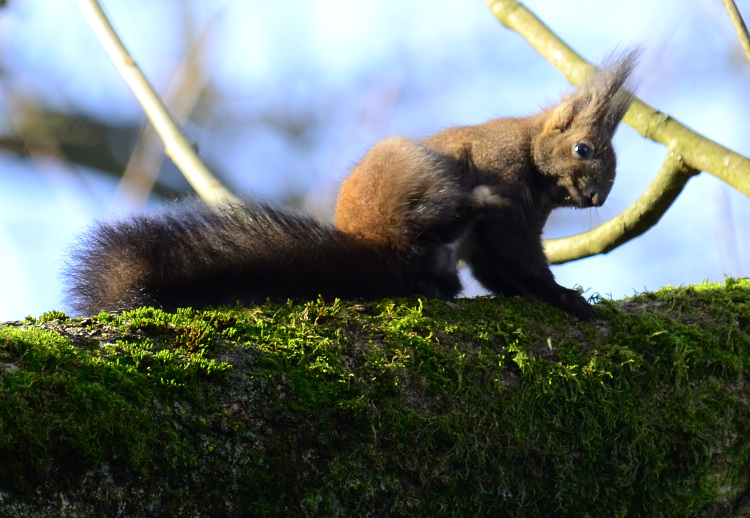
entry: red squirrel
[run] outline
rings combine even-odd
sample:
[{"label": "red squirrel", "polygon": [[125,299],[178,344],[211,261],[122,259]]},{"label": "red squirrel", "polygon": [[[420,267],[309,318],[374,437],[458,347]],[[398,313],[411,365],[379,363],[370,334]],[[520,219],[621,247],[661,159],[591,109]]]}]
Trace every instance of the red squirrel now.
[{"label": "red squirrel", "polygon": [[603,205],[614,180],[616,162],[611,140],[633,97],[625,86],[637,59],[637,52],[632,50],[595,71],[581,89],[568,94],[559,104],[528,117],[495,119],[479,125],[448,128],[420,141],[395,136],[376,143],[342,183],[333,225],[317,221],[313,217],[251,200],[212,209],[197,201],[175,204],[160,215],[134,217],[123,222],[98,224],[74,245],[67,280],[69,302],[77,313],[88,314],[151,305],[168,309],[228,304],[255,305],[266,301],[307,300],[318,297],[350,299],[418,295],[451,299],[461,291],[456,262],[464,258],[476,278],[495,295],[522,295],[541,299],[583,319],[596,319],[596,312],[579,293],[556,284],[543,251],[541,233],[551,210],[560,206],[590,207]]}]

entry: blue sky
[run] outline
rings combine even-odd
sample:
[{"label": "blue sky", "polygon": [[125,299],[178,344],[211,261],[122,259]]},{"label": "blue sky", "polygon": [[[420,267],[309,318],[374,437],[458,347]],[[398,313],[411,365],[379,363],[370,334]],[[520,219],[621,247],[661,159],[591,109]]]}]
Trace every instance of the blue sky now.
[{"label": "blue sky", "polygon": [[[480,0],[428,0],[363,2],[356,0],[287,1],[282,4],[262,1],[108,0],[101,2],[138,63],[159,90],[164,90],[185,52],[189,25],[195,33],[206,33],[205,62],[212,102],[211,111],[186,126],[209,164],[223,175],[237,192],[280,202],[294,197],[320,218],[330,218],[338,183],[375,140],[396,133],[419,138],[451,125],[479,123],[498,116],[523,116],[555,101],[569,88],[564,78],[532,50],[520,36],[502,27]],[[638,96],[697,131],[746,156],[750,154],[750,67],[720,2],[701,0],[688,3],[675,0],[618,2],[537,0],[524,3],[579,53],[596,62],[613,49],[640,43],[645,51],[638,72]],[[4,273],[0,298],[0,322],[64,308],[60,273],[70,241],[96,219],[112,219],[135,211],[154,210],[160,201],[151,197],[144,207],[116,196],[114,179],[45,157],[29,162],[0,153],[0,267]],[[553,268],[559,283],[617,297],[659,287],[750,275],[750,199],[705,173],[693,179],[656,228],[611,253]],[[73,0],[11,2],[0,13],[0,52],[3,74],[0,124],[6,134],[24,122],[17,107],[30,105],[86,114],[104,121],[137,123],[143,119],[141,110],[97,43]],[[609,219],[630,205],[652,181],[667,151],[624,125],[617,134],[618,176],[607,204],[599,209],[557,211],[545,231],[549,238],[581,232]],[[173,168],[162,168],[163,181],[182,187]],[[292,139],[279,125],[301,124],[301,133]],[[750,18],[750,1],[739,0],[739,9]],[[468,294],[478,290],[469,282]]]}]

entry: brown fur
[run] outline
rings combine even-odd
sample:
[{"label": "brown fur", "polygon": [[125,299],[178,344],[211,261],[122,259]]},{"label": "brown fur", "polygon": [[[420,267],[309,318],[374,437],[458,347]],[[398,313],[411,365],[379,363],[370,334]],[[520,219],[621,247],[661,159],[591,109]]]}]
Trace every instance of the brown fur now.
[{"label": "brown fur", "polygon": [[[543,252],[541,240],[542,230],[551,210],[561,206],[591,207],[603,205],[615,178],[616,160],[611,141],[618,124],[631,102],[633,96],[623,87],[635,64],[637,52],[632,51],[595,72],[582,89],[567,96],[556,106],[529,117],[495,119],[480,125],[449,128],[420,141],[397,138],[386,139],[376,144],[342,184],[334,223],[341,231],[402,250],[419,241],[432,243],[431,254],[443,256],[450,241],[461,238],[462,255],[480,282],[495,293],[538,297],[581,317],[595,318],[596,313],[577,292],[561,287],[555,282]],[[480,187],[495,197],[494,203],[476,203]],[[444,214],[460,215],[461,224],[451,227]],[[443,239],[433,239],[442,232]]]},{"label": "brown fur", "polygon": [[488,188],[475,185],[470,190],[461,184],[474,174],[469,157],[459,156],[451,160],[420,142],[402,137],[391,137],[376,143],[344,182],[338,197],[334,224],[340,230],[366,241],[388,246],[396,251],[408,253],[416,244],[427,242],[449,243],[455,241],[481,211],[491,207],[501,210],[510,207],[511,203],[498,194],[494,195]]}]

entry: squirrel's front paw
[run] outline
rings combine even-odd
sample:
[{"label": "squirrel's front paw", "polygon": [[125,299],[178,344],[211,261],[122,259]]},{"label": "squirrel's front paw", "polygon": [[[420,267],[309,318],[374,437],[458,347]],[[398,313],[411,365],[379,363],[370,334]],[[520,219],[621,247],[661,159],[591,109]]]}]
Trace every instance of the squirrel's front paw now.
[{"label": "squirrel's front paw", "polygon": [[596,310],[592,305],[588,303],[584,297],[574,290],[567,290],[560,294],[559,306],[567,312],[580,319],[589,321],[598,320],[599,316]]}]

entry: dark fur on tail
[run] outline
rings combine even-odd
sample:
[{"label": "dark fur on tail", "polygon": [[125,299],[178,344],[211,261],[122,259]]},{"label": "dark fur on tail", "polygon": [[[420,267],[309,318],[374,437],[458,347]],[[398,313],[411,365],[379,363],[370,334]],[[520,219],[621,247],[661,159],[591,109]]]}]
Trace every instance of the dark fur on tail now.
[{"label": "dark fur on tail", "polygon": [[[418,288],[420,271],[424,269],[424,260],[417,255],[402,257],[389,250],[365,244],[312,217],[250,201],[214,210],[196,201],[178,204],[158,215],[138,216],[118,223],[101,223],[82,236],[74,247],[69,268],[66,273],[69,302],[78,314],[95,314],[101,311],[117,311],[147,305],[173,310],[177,307],[197,307],[238,303],[248,307],[269,300],[282,301],[292,298],[309,300],[321,295],[327,298],[370,298],[413,294]],[[425,293],[427,295],[452,297],[457,293]]]}]

